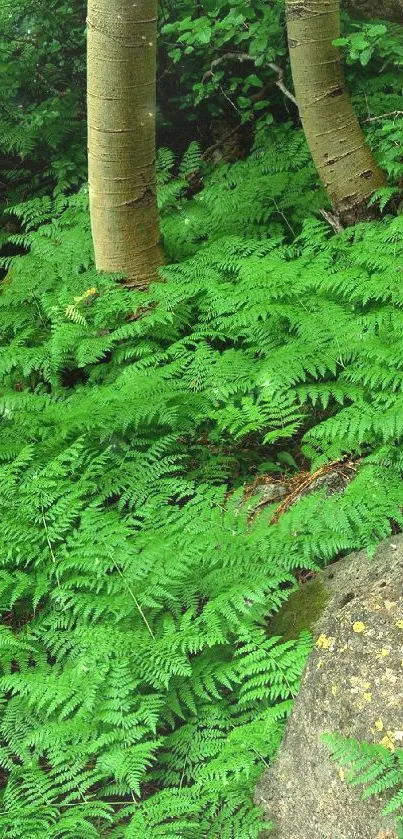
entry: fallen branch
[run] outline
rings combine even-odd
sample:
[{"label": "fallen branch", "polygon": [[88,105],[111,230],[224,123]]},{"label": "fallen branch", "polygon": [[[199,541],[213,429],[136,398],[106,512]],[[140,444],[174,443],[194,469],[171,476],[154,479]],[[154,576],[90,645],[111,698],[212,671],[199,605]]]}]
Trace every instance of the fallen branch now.
[{"label": "fallen branch", "polygon": [[364,120],[365,123],[370,123],[391,117],[403,116],[403,111],[399,110],[394,111],[382,114],[378,116],[373,117],[369,117]]},{"label": "fallen branch", "polygon": [[[327,475],[338,473],[345,480],[347,485],[355,474],[358,468],[359,461],[335,461],[321,467],[313,473],[301,473],[297,475],[290,481],[288,494],[280,504],[271,519],[270,524],[276,524],[282,514],[286,512],[299,498],[311,492],[315,491],[321,484],[321,479],[325,479]],[[326,485],[324,480],[322,485]]]},{"label": "fallen branch", "polygon": [[271,475],[260,476],[250,485],[245,488],[242,504],[247,502],[256,494],[258,490],[262,489],[265,495],[251,510],[248,516],[248,523],[252,522],[261,510],[278,502],[278,505],[269,523],[272,525],[277,523],[281,515],[285,512],[302,497],[324,487],[329,491],[342,491],[355,476],[361,460],[353,461],[347,459],[339,461],[334,461],[324,465],[314,472],[302,471],[290,478],[275,478]]}]

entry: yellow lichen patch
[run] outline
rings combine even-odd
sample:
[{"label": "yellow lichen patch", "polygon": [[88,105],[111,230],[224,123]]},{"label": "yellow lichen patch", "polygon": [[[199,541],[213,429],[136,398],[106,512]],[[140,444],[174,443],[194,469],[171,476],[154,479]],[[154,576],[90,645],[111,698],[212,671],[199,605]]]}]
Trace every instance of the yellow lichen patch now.
[{"label": "yellow lichen patch", "polygon": [[332,685],[331,690],[332,695],[335,696],[337,695],[339,689],[338,686],[334,685]]},{"label": "yellow lichen patch", "polygon": [[381,681],[384,682],[388,682],[388,683],[393,685],[397,683],[398,678],[396,674],[389,668],[387,668],[384,672],[381,677]]},{"label": "yellow lichen patch", "polygon": [[380,651],[380,656],[382,657],[386,657],[390,654],[390,650],[386,648],[382,648]]},{"label": "yellow lichen patch", "polygon": [[355,690],[357,693],[360,688],[362,691],[366,690],[370,688],[370,682],[369,682],[365,680],[365,681],[359,676],[351,676],[350,679],[351,684],[355,687]]},{"label": "yellow lichen patch", "polygon": [[320,649],[327,650],[331,648],[334,643],[334,638],[321,634],[317,640],[316,642],[316,646]]},{"label": "yellow lichen patch", "polygon": [[380,743],[383,747],[388,749],[393,752],[395,751],[394,732],[388,731],[386,735],[384,736],[380,742]]},{"label": "yellow lichen patch", "polygon": [[381,606],[378,601],[374,598],[366,600],[363,604],[364,608],[368,611],[377,611],[381,609]]},{"label": "yellow lichen patch", "polygon": [[377,731],[382,731],[384,728],[384,724],[382,720],[381,719],[377,719],[374,724]]},{"label": "yellow lichen patch", "polygon": [[356,621],[353,625],[353,631],[357,633],[361,633],[365,631],[365,624],[361,621]]},{"label": "yellow lichen patch", "polygon": [[341,767],[339,767],[338,772],[340,778],[344,781],[345,779],[345,772],[343,768]]},{"label": "yellow lichen patch", "polygon": [[396,623],[396,625],[399,629],[403,629],[403,618],[402,620],[398,620]]},{"label": "yellow lichen patch", "polygon": [[[354,676],[350,677],[351,687],[351,693],[358,696],[363,697],[364,703],[370,701],[371,701],[372,695],[370,691],[371,686],[370,682],[362,680],[361,677]],[[360,703],[361,708],[365,706],[361,703]]]},{"label": "yellow lichen patch", "polygon": [[396,833],[388,830],[381,830],[374,839],[397,839],[397,837]]}]

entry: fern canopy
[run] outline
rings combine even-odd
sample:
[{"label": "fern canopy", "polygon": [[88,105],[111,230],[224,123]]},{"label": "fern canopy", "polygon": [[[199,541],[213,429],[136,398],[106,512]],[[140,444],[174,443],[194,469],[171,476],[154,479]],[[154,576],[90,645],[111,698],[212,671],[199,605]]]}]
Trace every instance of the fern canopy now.
[{"label": "fern canopy", "polygon": [[[342,551],[366,546],[370,552],[401,518],[402,494],[402,297],[396,267],[402,257],[403,219],[386,219],[331,238],[325,223],[311,220],[302,226],[297,202],[287,217],[289,192],[301,189],[300,165],[275,164],[275,149],[223,170],[220,184],[214,175],[202,194],[187,202],[183,196],[187,166],[194,166],[199,154],[194,146],[175,180],[165,174],[174,164],[168,152],[161,155],[163,228],[174,261],[163,269],[165,281],[143,293],[120,288],[117,278],[96,274],[92,262],[86,188],[70,199],[37,200],[16,210],[24,221],[26,255],[5,260],[8,271],[0,301],[1,436],[0,455],[2,654],[1,762],[7,781],[2,797],[1,832],[6,837],[143,839],[147,837],[256,837],[263,824],[251,801],[255,781],[278,747],[312,641],[306,632],[293,642],[268,637],[264,623],[296,587],[295,568],[319,568]],[[341,494],[326,495],[324,490],[305,496],[271,524],[276,502],[251,519],[255,499],[244,500],[243,486],[257,471],[317,467],[348,457],[357,461],[358,475]],[[250,221],[243,214],[245,192],[258,174],[260,186]],[[227,232],[216,195],[233,195],[226,206]],[[299,135],[289,157],[306,154]],[[204,219],[204,245],[194,239],[200,219]],[[301,233],[291,242],[289,227],[295,225]],[[251,235],[237,231],[234,215]],[[276,209],[267,197],[277,189]]]}]

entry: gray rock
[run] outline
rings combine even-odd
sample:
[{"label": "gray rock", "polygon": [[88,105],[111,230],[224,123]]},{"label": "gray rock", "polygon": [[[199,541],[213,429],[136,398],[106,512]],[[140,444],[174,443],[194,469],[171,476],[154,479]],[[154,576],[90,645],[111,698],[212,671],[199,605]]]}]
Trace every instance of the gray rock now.
[{"label": "gray rock", "polygon": [[403,747],[403,536],[395,536],[382,544],[372,560],[363,552],[350,555],[331,565],[320,574],[320,581],[326,593],[322,612],[314,625],[315,647],[309,659],[277,759],[263,776],[256,790],[255,801],[276,825],[275,830],[261,835],[272,839],[393,839],[397,836],[395,818],[381,816],[382,805],[388,798],[377,797],[362,802],[360,787],[347,786],[336,764],[331,761],[328,748],[320,740],[322,732],[338,732],[344,736],[397,747]]}]

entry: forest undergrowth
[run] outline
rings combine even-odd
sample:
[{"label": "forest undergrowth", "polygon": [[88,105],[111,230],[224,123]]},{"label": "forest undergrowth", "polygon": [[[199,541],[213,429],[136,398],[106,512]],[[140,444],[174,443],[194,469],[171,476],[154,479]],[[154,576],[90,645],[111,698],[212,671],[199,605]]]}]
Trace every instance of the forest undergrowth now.
[{"label": "forest undergrowth", "polygon": [[[268,620],[297,587],[300,571],[316,571],[345,552],[361,548],[373,552],[378,542],[403,525],[403,310],[403,218],[390,216],[336,234],[318,212],[325,203],[301,132],[284,125],[259,135],[248,160],[205,170],[194,144],[179,166],[168,149],[159,154],[160,204],[167,262],[160,281],[145,292],[122,287],[118,279],[94,271],[86,186],[72,197],[36,198],[12,209],[26,230],[8,238],[27,254],[2,260],[7,272],[0,301],[1,440],[0,455],[2,649],[0,755],[4,778],[0,832],[6,839],[149,839],[255,839],[264,823],[252,800],[254,785],[278,747],[312,642],[308,631],[288,642],[268,634]],[[277,480],[295,488],[308,472],[324,472],[330,463],[337,470],[347,463],[353,478],[337,491],[318,490],[263,504],[260,487]],[[189,174],[201,166],[205,188],[189,198]]]}]

